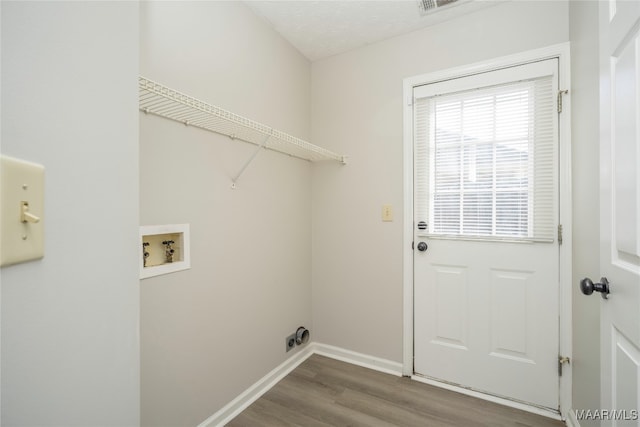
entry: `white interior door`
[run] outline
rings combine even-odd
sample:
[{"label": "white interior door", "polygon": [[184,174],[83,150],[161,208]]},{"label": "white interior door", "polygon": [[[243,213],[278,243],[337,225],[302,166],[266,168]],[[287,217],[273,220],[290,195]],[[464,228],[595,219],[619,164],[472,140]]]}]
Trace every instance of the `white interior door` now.
[{"label": "white interior door", "polygon": [[558,410],[559,276],[559,248],[557,238],[558,210],[558,116],[556,102],[558,91],[557,58],[416,87],[414,91],[414,243],[414,372],[418,375],[542,407]]},{"label": "white interior door", "polygon": [[601,199],[601,275],[609,280],[611,294],[601,302],[601,407],[610,412],[601,414],[605,426],[630,425],[639,426],[638,411],[640,404],[640,153],[640,1],[611,1],[600,4],[601,61]]}]

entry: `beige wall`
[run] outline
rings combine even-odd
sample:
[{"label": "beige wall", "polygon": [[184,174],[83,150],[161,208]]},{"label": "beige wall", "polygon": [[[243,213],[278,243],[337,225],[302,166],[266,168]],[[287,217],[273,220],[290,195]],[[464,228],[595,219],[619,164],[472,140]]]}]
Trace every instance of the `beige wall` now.
[{"label": "beige wall", "polygon": [[138,126],[137,103],[138,47],[138,6],[136,2],[1,2],[2,13],[2,153],[45,165],[45,257],[41,260],[0,269],[2,285],[2,426],[139,426],[139,369],[138,192]]},{"label": "beige wall", "polygon": [[[255,150],[254,146],[160,118],[140,114],[140,221],[142,225],[188,223],[191,227],[191,270],[141,280],[142,404],[142,426],[186,426],[199,424],[295,352],[285,353],[285,336],[304,324],[314,333],[311,316],[311,164],[273,152],[261,152],[238,182],[238,189],[230,189],[231,179]],[[141,4],[141,75],[302,138],[309,137],[310,63],[240,2],[150,2]]]},{"label": "beige wall", "polygon": [[[404,78],[568,41],[568,4],[564,2],[523,2],[505,3],[435,26],[313,63],[312,68],[312,139],[315,143],[351,156],[347,167],[328,165],[313,166],[313,308],[315,340],[398,362],[402,362],[402,317],[403,155],[402,86]],[[396,219],[390,223],[381,222],[380,211],[384,203],[393,204]]]},{"label": "beige wall", "polygon": [[[600,409],[600,298],[583,296],[579,290],[578,283],[584,277],[599,278],[599,114],[598,3],[586,0],[570,2],[570,26],[572,65],[572,124],[573,228],[573,359],[573,408],[578,409]],[[580,426],[597,425],[597,421],[582,420]]]}]

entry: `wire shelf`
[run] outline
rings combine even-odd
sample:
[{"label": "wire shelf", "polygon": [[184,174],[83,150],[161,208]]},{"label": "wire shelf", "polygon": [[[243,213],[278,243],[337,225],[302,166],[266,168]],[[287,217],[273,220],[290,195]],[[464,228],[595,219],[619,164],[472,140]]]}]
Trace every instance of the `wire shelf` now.
[{"label": "wire shelf", "polygon": [[[140,76],[139,81],[139,109],[143,112],[160,116],[183,123],[183,124],[200,128],[247,142],[272,150],[310,161],[333,160],[346,164],[346,157],[275,129],[197,99]],[[265,144],[265,137],[269,138]]]}]

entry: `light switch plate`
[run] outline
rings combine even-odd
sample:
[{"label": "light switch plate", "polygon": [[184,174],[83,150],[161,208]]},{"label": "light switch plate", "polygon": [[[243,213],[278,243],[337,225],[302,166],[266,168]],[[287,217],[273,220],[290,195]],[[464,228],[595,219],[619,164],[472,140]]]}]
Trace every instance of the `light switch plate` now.
[{"label": "light switch plate", "polygon": [[393,221],[393,212],[392,205],[388,204],[384,204],[382,208],[382,221],[387,222]]},{"label": "light switch plate", "polygon": [[[5,266],[42,258],[44,254],[44,167],[41,165],[5,156],[0,156],[0,266]],[[26,201],[29,220],[24,220],[22,208]]]}]

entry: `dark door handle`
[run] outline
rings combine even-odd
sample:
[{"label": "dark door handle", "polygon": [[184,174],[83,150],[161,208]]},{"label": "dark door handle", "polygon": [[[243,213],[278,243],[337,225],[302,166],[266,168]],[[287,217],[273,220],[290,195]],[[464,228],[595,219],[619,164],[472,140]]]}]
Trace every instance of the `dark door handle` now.
[{"label": "dark door handle", "polygon": [[590,278],[585,278],[581,280],[580,285],[581,290],[584,295],[591,295],[595,291],[600,292],[603,299],[608,299],[608,295],[610,292],[610,287],[608,279],[606,277],[602,277],[600,283],[593,283]]},{"label": "dark door handle", "polygon": [[423,242],[419,242],[417,246],[418,250],[422,252],[426,251],[428,247],[427,243]]}]

